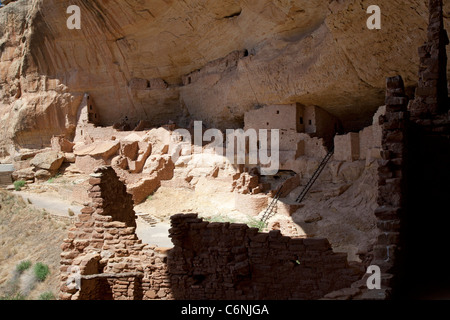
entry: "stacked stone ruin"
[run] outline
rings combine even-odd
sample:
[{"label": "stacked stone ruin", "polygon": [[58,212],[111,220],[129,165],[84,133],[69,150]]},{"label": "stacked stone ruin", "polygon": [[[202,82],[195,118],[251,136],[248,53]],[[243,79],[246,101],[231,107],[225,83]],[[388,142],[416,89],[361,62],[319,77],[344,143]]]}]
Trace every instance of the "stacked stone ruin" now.
[{"label": "stacked stone ruin", "polygon": [[383,285],[387,298],[391,293],[391,289],[393,285],[395,270],[395,262],[397,251],[402,249],[399,246],[401,218],[404,214],[405,202],[405,178],[406,138],[407,140],[406,130],[409,117],[407,110],[408,99],[406,96],[403,81],[401,77],[397,76],[392,78],[387,78],[386,103],[386,111],[385,115],[380,117],[380,123],[382,123],[383,132],[382,145],[382,160],[379,161],[378,174],[378,197],[377,201],[379,206],[375,211],[378,221],[377,226],[381,232],[374,247],[373,258],[372,264],[379,266],[383,274]]},{"label": "stacked stone ruin", "polygon": [[276,230],[262,234],[255,228],[249,228],[246,224],[211,223],[198,218],[196,214],[178,214],[171,217],[170,236],[174,244],[173,249],[161,248],[143,244],[137,237],[135,231],[135,214],[132,207],[132,199],[111,167],[104,166],[96,169],[92,175],[90,192],[91,202],[87,204],[62,245],[61,264],[61,291],[59,297],[64,300],[121,299],[135,300],[146,299],[311,299],[320,298],[330,292],[346,287],[361,277],[363,270],[358,263],[349,265],[346,253],[334,253],[328,240],[323,238],[298,239],[283,236]]},{"label": "stacked stone ruin", "polygon": [[420,58],[419,77],[418,86],[415,93],[415,99],[411,105],[410,109],[412,118],[429,118],[440,113],[445,113],[449,110],[448,97],[447,70],[447,60],[446,47],[449,43],[448,34],[444,28],[443,11],[443,0],[429,0],[429,24],[427,32],[427,41],[420,47],[418,52]]},{"label": "stacked stone ruin", "polygon": [[[409,183],[414,170],[422,170],[425,164],[408,167],[407,162],[413,162],[411,132],[425,141],[413,156],[425,150],[427,141],[438,141],[450,132],[445,47],[448,43],[448,37],[443,27],[442,0],[429,0],[430,22],[427,42],[419,50],[421,62],[415,100],[408,101],[401,77],[388,78],[386,88],[386,113],[380,116],[382,132],[382,149],[378,172],[378,207],[375,211],[380,234],[366,261],[349,265],[346,254],[334,253],[327,239],[285,237],[275,230],[264,234],[243,224],[215,223],[204,221],[195,214],[177,214],[171,217],[172,226],[170,233],[174,247],[170,249],[146,245],[136,237],[132,197],[111,167],[105,166],[97,168],[89,181],[91,202],[87,204],[62,245],[60,300],[94,299],[316,299],[324,297],[330,299],[385,299],[391,296],[402,270],[399,266],[405,249],[402,234],[404,222],[412,213],[410,203],[415,195]],[[367,289],[365,269],[370,264],[380,266],[382,273],[382,290]]]}]

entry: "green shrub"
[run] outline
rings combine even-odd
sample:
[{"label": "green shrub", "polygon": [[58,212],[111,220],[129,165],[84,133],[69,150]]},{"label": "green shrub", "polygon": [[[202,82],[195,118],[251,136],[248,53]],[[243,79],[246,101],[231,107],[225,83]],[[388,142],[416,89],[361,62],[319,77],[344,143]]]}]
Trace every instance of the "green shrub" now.
[{"label": "green shrub", "polygon": [[23,295],[19,293],[16,293],[12,295],[8,295],[2,296],[1,295],[0,300],[26,300],[26,297]]},{"label": "green shrub", "polygon": [[29,269],[32,264],[30,260],[23,260],[25,261],[21,261],[16,267],[17,272],[21,273],[28,269]]},{"label": "green shrub", "polygon": [[22,187],[24,187],[26,183],[24,180],[18,180],[14,182],[14,187],[16,191],[20,191]]},{"label": "green shrub", "polygon": [[34,269],[34,273],[37,279],[42,282],[44,281],[49,273],[49,269],[47,265],[40,262],[39,262],[35,264]]},{"label": "green shrub", "polygon": [[39,296],[39,300],[56,300],[54,294],[52,292],[48,291],[43,293]]}]

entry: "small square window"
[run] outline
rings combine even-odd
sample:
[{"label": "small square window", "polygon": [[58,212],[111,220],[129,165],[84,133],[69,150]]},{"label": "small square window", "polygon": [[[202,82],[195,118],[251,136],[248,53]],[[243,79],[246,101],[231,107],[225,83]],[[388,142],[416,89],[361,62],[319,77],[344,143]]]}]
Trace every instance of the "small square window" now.
[{"label": "small square window", "polygon": [[279,114],[280,112],[281,111],[277,110],[276,114]]}]

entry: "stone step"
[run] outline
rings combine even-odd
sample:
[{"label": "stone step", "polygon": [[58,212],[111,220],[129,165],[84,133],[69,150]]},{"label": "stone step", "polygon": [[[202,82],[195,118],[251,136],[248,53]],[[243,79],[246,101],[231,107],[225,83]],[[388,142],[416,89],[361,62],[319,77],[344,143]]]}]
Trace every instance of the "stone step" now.
[{"label": "stone step", "polygon": [[152,225],[156,225],[159,221],[155,218],[148,214],[139,214],[137,213],[136,215],[138,219],[142,220],[143,221],[152,226]]}]

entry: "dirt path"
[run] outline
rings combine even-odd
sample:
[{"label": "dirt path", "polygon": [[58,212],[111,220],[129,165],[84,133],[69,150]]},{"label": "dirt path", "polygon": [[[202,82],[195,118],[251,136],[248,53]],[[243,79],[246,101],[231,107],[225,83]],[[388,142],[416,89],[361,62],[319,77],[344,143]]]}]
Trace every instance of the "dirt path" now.
[{"label": "dirt path", "polygon": [[[43,192],[45,193],[36,193],[24,191],[13,191],[14,194],[22,197],[26,202],[28,198],[31,202],[31,205],[38,209],[44,209],[48,212],[55,215],[69,217],[69,209],[73,211],[76,214],[80,214],[80,212],[83,207],[78,205],[72,205],[69,201],[59,198],[57,194]],[[136,233],[143,242],[161,247],[172,247],[173,245],[169,237],[169,232],[170,224],[162,222],[151,225],[137,218],[137,224]]]},{"label": "dirt path", "polygon": [[22,197],[25,201],[30,200],[32,205],[39,209],[44,209],[50,213],[60,216],[69,216],[69,209],[73,211],[75,214],[79,214],[83,206],[73,205],[68,201],[59,198],[55,195],[43,193],[35,193],[24,191],[13,191],[13,193],[17,195]]}]

